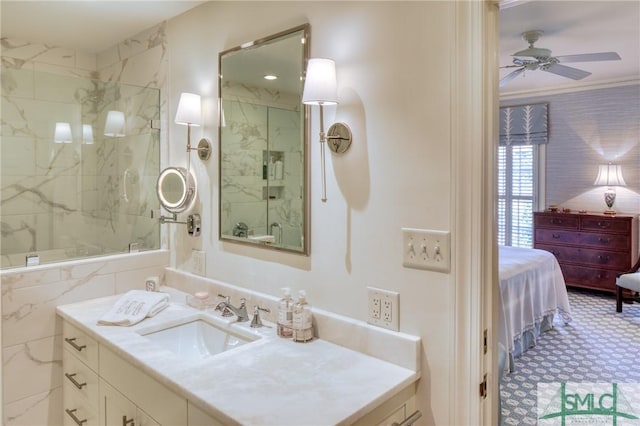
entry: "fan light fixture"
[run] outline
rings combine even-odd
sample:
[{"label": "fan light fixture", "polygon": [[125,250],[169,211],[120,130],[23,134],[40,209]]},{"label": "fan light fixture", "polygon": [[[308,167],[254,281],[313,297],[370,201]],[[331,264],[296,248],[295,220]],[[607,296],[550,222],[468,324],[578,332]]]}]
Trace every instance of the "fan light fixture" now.
[{"label": "fan light fixture", "polygon": [[599,169],[597,177],[594,183],[597,186],[608,186],[604,193],[604,199],[608,209],[603,213],[609,215],[615,215],[616,213],[612,208],[615,202],[616,197],[615,186],[626,186],[622,173],[621,165],[615,165],[611,163],[603,165],[599,165]]},{"label": "fan light fixture", "polygon": [[322,196],[321,201],[326,203],[326,182],[325,159],[325,143],[329,140],[329,148],[336,153],[343,153],[347,151],[352,141],[352,135],[348,126],[344,123],[335,123],[329,127],[327,134],[324,133],[323,112],[324,105],[334,105],[338,104],[337,95],[337,84],[335,63],[332,59],[317,58],[313,58],[308,61],[306,76],[303,93],[302,102],[307,105],[319,105],[319,123],[320,127],[319,140],[321,147]]}]

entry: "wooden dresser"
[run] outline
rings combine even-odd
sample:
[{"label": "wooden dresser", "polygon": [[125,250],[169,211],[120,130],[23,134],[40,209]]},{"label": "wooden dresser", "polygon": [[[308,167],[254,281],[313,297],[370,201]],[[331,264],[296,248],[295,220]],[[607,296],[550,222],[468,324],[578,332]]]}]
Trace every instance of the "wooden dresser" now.
[{"label": "wooden dresser", "polygon": [[610,216],[594,213],[585,214],[552,212],[534,212],[534,247],[549,251],[555,255],[561,267],[567,286],[579,287],[614,292],[616,275],[627,270],[638,260],[638,215],[620,215]]}]

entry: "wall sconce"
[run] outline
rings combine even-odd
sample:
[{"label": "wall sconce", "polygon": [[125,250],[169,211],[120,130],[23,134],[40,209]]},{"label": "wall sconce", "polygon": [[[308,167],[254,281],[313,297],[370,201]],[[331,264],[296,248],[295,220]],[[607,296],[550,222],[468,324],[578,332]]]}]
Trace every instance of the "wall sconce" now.
[{"label": "wall sconce", "polygon": [[115,110],[108,111],[108,112],[105,124],[104,133],[105,136],[112,137],[120,138],[125,136],[125,117],[124,112]]},{"label": "wall sconce", "polygon": [[56,143],[65,144],[72,143],[72,137],[70,123],[66,122],[56,122],[55,126],[54,137],[54,142]]},{"label": "wall sconce", "polygon": [[605,165],[599,165],[599,169],[597,177],[593,185],[602,186],[606,186],[608,187],[604,194],[604,200],[609,210],[604,211],[604,214],[611,215],[615,215],[616,213],[612,208],[615,202],[616,194],[614,186],[627,186],[622,175],[621,166],[610,163]]},{"label": "wall sconce", "polygon": [[190,140],[190,130],[191,126],[200,126],[202,121],[201,108],[201,98],[198,94],[186,93],[181,93],[175,118],[175,123],[187,126],[187,154],[188,165],[187,169],[189,169],[190,150],[196,150],[200,159],[204,161],[209,159],[212,151],[211,143],[207,138],[202,138],[199,142],[196,148],[191,147]]},{"label": "wall sconce", "polygon": [[83,143],[86,144],[92,144],[94,143],[92,126],[89,124],[83,124],[82,127]]},{"label": "wall sconce", "polygon": [[343,123],[335,123],[329,127],[327,134],[324,133],[323,112],[324,105],[333,105],[338,104],[337,97],[337,85],[335,63],[333,60],[320,58],[311,58],[308,63],[303,93],[302,102],[307,105],[319,105],[319,112],[320,132],[319,136],[321,147],[322,192],[321,201],[326,202],[326,186],[325,155],[324,146],[327,141],[330,148],[334,153],[343,153],[347,151],[352,141],[352,135],[349,127]]}]

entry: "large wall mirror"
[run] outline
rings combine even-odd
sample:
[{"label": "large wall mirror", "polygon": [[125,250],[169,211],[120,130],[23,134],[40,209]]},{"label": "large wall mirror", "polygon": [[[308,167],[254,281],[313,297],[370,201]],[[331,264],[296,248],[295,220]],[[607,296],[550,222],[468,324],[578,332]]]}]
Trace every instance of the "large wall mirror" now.
[{"label": "large wall mirror", "polygon": [[237,242],[305,254],[309,253],[308,129],[307,112],[301,101],[305,68],[309,50],[309,25],[306,24],[277,34],[221,52],[219,56],[219,98],[220,102],[219,155],[220,190],[219,205],[219,236],[221,240]]}]

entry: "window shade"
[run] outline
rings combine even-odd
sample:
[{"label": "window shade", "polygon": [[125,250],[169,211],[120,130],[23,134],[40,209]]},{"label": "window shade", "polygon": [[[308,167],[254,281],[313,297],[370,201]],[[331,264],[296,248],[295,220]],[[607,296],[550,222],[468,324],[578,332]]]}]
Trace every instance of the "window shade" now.
[{"label": "window shade", "polygon": [[504,107],[500,107],[500,145],[520,145],[543,144],[548,143],[548,104],[536,104]]}]

